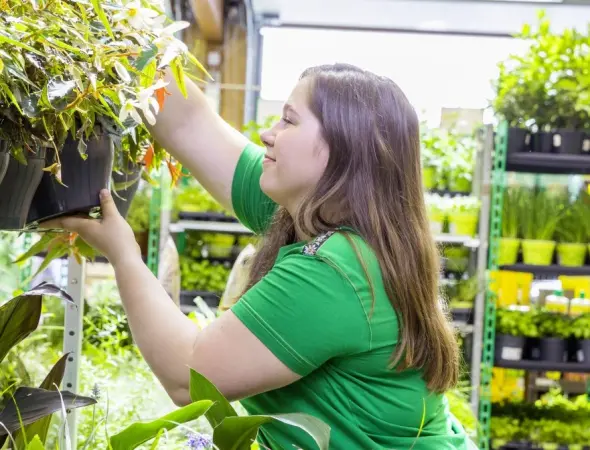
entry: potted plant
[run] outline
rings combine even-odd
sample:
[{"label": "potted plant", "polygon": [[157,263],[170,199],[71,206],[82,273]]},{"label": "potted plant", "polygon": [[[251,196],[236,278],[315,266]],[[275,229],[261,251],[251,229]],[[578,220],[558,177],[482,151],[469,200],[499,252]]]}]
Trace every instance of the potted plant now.
[{"label": "potted plant", "polygon": [[536,319],[539,335],[540,359],[544,361],[559,362],[564,362],[566,358],[567,344],[567,340],[571,333],[571,320],[569,316],[559,313],[544,311],[538,314]]},{"label": "potted plant", "polygon": [[423,125],[421,128],[421,135],[420,139],[421,145],[421,158],[423,185],[428,190],[444,187],[443,172],[443,163],[444,155],[448,148],[446,144],[446,134],[445,130],[437,129],[433,129]]},{"label": "potted plant", "polygon": [[429,193],[425,193],[425,201],[431,230],[433,234],[438,235],[443,233],[449,199],[438,194]]},{"label": "potted plant", "polygon": [[521,209],[527,206],[521,204],[521,188],[513,186],[506,188],[503,201],[502,224],[501,237],[499,241],[499,248],[498,265],[502,266],[515,264],[517,260],[521,242],[519,238],[519,220]]},{"label": "potted plant", "polygon": [[450,191],[461,193],[470,193],[472,189],[472,183],[475,164],[475,158],[477,150],[477,141],[471,136],[453,136],[452,142],[456,144],[447,150],[446,166],[445,171],[447,172],[448,186]]},{"label": "potted plant", "polygon": [[523,188],[523,195],[522,200],[529,206],[526,208],[522,208],[519,215],[521,227],[523,258],[524,264],[537,265],[551,265],[556,245],[554,238],[556,230],[565,206],[564,201],[562,196],[549,193],[544,189]]},{"label": "potted plant", "polygon": [[580,196],[570,205],[566,209],[564,213],[560,218],[556,232],[557,242],[557,251],[559,264],[565,266],[581,266],[585,263],[587,246],[586,241],[586,221],[590,216],[587,212],[587,207],[582,196]]},{"label": "potted plant", "polygon": [[448,214],[449,230],[452,235],[473,236],[477,233],[477,226],[479,218],[480,202],[478,198],[470,196],[457,196],[449,200],[449,210]]},{"label": "potted plant", "polygon": [[571,335],[577,340],[576,345],[576,360],[581,363],[588,365],[590,365],[590,314],[583,314],[572,320],[571,327]]},{"label": "potted plant", "polygon": [[521,360],[525,354],[525,346],[527,338],[536,338],[538,334],[537,326],[534,320],[534,313],[526,309],[506,308],[496,310],[496,327],[495,350],[495,358],[498,360]]},{"label": "potted plant", "polygon": [[[98,192],[109,185],[114,162],[125,160],[116,156],[125,152],[133,162],[139,162],[152,152],[151,159],[160,162],[166,157],[162,148],[151,145],[144,120],[153,124],[165,96],[164,69],[170,67],[184,92],[183,64],[186,59],[198,64],[182,43],[172,36],[187,23],[166,24],[166,17],[154,1],[139,5],[116,0],[91,3],[91,7],[82,9],[65,0],[48,1],[38,8],[36,2],[10,0],[8,9],[0,15],[0,28],[4,30],[0,40],[11,54],[20,53],[21,59],[16,58],[22,77],[12,76],[8,85],[10,103],[1,112],[3,130],[12,129],[12,135],[7,140],[15,159],[21,159],[33,149],[33,155],[45,158],[46,168],[25,221],[32,224],[59,215],[80,212],[86,213],[99,205]],[[24,133],[33,129],[35,140]],[[2,188],[10,188],[5,177]]]}]

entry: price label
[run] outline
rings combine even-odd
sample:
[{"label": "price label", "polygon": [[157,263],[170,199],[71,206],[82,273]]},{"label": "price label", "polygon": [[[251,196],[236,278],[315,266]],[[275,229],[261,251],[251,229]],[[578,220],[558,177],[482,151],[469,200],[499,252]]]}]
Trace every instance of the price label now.
[{"label": "price label", "polygon": [[501,354],[501,358],[505,360],[509,360],[514,361],[523,359],[522,358],[522,348],[507,347],[503,347],[502,350]]}]

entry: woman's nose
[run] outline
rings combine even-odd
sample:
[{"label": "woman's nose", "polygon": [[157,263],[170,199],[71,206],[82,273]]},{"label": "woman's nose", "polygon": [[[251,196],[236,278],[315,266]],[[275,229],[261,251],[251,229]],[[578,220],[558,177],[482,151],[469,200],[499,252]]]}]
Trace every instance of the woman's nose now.
[{"label": "woman's nose", "polygon": [[275,135],[271,128],[270,131],[269,129],[260,134],[261,140],[265,146],[271,147],[274,145],[275,139]]}]

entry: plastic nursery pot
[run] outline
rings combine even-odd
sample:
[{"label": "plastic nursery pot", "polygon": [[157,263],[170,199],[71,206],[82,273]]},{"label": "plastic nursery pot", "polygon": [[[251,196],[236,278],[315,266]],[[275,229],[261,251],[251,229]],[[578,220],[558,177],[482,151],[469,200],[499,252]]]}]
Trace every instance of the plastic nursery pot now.
[{"label": "plastic nursery pot", "polygon": [[478,220],[478,216],[470,213],[454,213],[448,215],[450,233],[455,235],[468,236],[474,236],[476,232]]},{"label": "plastic nursery pot", "polygon": [[9,161],[9,154],[6,142],[1,140],[0,141],[0,183],[1,183],[3,179],[7,169]]},{"label": "plastic nursery pot", "polygon": [[526,152],[530,151],[530,144],[531,136],[529,131],[525,128],[511,127],[508,131],[508,135],[507,152],[510,153]]},{"label": "plastic nursery pot", "polygon": [[585,261],[586,255],[586,244],[576,243],[558,243],[557,248],[558,260],[560,265],[565,266],[578,267],[583,265]]},{"label": "plastic nursery pot", "polygon": [[469,193],[471,192],[472,184],[471,186],[471,181],[464,178],[456,178],[451,180],[449,187],[450,190],[454,192]]},{"label": "plastic nursery pot", "polygon": [[578,348],[576,354],[576,361],[580,363],[584,363],[586,365],[590,365],[590,339],[582,339],[577,341],[577,346]]},{"label": "plastic nursery pot", "polygon": [[141,175],[142,166],[135,164],[129,166],[126,172],[112,172],[112,182],[111,190],[114,201],[120,214],[125,218],[127,217],[131,203],[138,189]]},{"label": "plastic nursery pot", "polygon": [[556,245],[556,241],[542,240],[533,240],[525,239],[522,240],[523,260],[525,264],[534,265],[550,265],[552,262],[554,252]]},{"label": "plastic nursery pot", "polygon": [[523,357],[525,342],[525,336],[516,336],[504,334],[497,334],[495,340],[495,356],[496,360],[520,361]]},{"label": "plastic nursery pot", "polygon": [[553,135],[553,151],[557,153],[568,154],[581,154],[584,140],[584,132],[575,130],[557,129]]},{"label": "plastic nursery pot", "polygon": [[521,242],[520,239],[512,238],[500,238],[499,243],[499,252],[498,263],[500,266],[507,265],[511,265],[516,263]]},{"label": "plastic nursery pot", "polygon": [[[61,167],[62,186],[50,172],[44,172],[41,182],[35,193],[27,221],[31,223],[44,221],[52,218],[79,213],[86,214],[100,205],[99,196],[99,190],[110,187],[113,158],[112,142],[106,133],[87,141],[87,157],[84,161],[78,150],[78,142],[69,136],[59,155]],[[47,151],[47,165],[54,164],[54,151]]]},{"label": "plastic nursery pot", "polygon": [[27,161],[26,165],[20,163],[13,158],[10,158],[2,182],[0,182],[0,215],[0,229],[5,230],[18,230],[23,228],[26,224],[28,215],[33,197],[43,175],[43,169],[45,165],[45,149],[40,149],[36,153],[26,152],[25,157]]},{"label": "plastic nursery pot", "polygon": [[553,132],[538,132],[532,135],[532,148],[534,152],[551,153],[553,149]]},{"label": "plastic nursery pot", "polygon": [[540,339],[539,343],[540,349],[540,358],[542,361],[559,362],[564,362],[566,358],[567,345],[567,341],[561,338],[549,338],[545,337]]},{"label": "plastic nursery pot", "polygon": [[228,258],[232,255],[235,237],[231,235],[226,235],[220,234],[215,236],[215,238],[209,242],[208,241],[207,248],[208,256],[216,258]]},{"label": "plastic nursery pot", "polygon": [[436,169],[433,167],[425,167],[422,172],[423,184],[426,189],[433,189],[435,188],[437,183],[436,178]]}]

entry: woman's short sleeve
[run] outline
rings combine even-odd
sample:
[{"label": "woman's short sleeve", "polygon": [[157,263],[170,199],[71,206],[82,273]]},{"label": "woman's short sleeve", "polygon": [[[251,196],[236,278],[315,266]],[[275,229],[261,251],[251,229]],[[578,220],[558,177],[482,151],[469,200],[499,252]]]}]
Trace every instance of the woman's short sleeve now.
[{"label": "woman's short sleeve", "polygon": [[260,179],[262,172],[262,163],[264,156],[264,150],[252,143],[249,143],[242,152],[235,170],[232,182],[232,205],[234,212],[241,223],[256,234],[261,234],[266,230],[278,205],[263,193],[260,187]]},{"label": "woman's short sleeve", "polygon": [[278,263],[232,307],[232,311],[261,342],[280,360],[294,372],[302,376],[307,375],[331,358],[357,353],[370,348],[370,329],[365,313],[353,287],[336,268],[318,258],[299,254],[287,255]]}]

